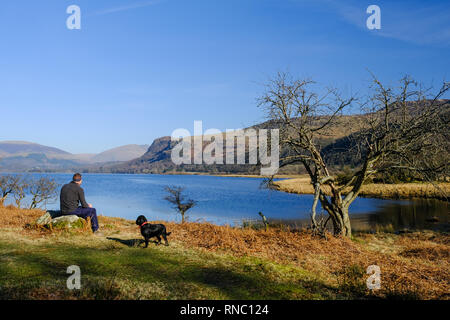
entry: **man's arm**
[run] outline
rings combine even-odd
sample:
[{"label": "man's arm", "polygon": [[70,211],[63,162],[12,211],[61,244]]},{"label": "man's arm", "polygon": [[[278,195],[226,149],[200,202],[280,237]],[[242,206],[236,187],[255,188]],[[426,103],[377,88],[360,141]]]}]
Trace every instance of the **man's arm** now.
[{"label": "man's arm", "polygon": [[84,208],[88,208],[90,207],[88,203],[87,203],[85,199],[84,191],[80,186],[79,191],[79,200],[81,204],[82,207]]}]

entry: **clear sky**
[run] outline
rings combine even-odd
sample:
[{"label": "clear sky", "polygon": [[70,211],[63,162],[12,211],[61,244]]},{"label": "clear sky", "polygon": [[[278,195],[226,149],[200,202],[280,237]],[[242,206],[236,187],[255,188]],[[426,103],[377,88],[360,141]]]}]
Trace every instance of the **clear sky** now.
[{"label": "clear sky", "polygon": [[[202,120],[204,129],[215,128],[222,130],[248,126],[263,120],[265,115],[256,106],[255,100],[262,91],[262,84],[278,71],[289,71],[295,75],[312,77],[321,84],[333,85],[356,92],[366,87],[369,79],[368,69],[388,83],[392,83],[406,73],[425,83],[438,85],[444,78],[450,79],[450,1],[276,0],[69,0],[2,0],[0,4],[0,140],[26,140],[60,148],[73,153],[95,153],[124,144],[149,144],[157,137],[171,134],[174,129],[185,128],[193,132],[193,120]],[[381,7],[381,30],[368,30],[366,26],[366,9],[371,3]],[[67,30],[67,7],[73,3],[81,8],[81,30]]]}]

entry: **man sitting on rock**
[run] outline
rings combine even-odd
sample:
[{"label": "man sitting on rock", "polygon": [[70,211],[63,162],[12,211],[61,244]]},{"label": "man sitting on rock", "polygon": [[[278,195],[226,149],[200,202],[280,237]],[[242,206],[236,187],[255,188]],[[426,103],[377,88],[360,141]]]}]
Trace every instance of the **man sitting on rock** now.
[{"label": "man sitting on rock", "polygon": [[98,234],[98,221],[96,211],[96,209],[92,207],[92,205],[87,203],[85,199],[84,191],[81,187],[82,182],[82,178],[81,174],[77,173],[73,175],[73,181],[63,186],[61,190],[60,197],[60,209],[62,215],[75,215],[82,218],[86,219],[90,216],[92,229],[94,233]]}]

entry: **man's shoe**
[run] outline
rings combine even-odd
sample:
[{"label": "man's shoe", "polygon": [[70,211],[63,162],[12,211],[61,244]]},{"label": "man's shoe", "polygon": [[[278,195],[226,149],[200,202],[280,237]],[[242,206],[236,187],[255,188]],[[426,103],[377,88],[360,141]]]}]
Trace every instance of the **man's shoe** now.
[{"label": "man's shoe", "polygon": [[104,236],[104,234],[100,231],[98,230],[92,233],[96,236]]}]

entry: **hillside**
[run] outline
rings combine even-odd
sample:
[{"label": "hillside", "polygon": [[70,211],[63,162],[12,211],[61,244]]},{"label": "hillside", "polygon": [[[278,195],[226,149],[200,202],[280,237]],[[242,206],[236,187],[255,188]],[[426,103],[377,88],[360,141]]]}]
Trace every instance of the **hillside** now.
[{"label": "hillside", "polygon": [[[260,174],[261,164],[254,165],[246,164],[241,165],[233,164],[188,164],[176,165],[172,162],[171,153],[176,143],[170,141],[170,137],[162,137],[155,140],[148,150],[142,157],[123,163],[92,168],[88,171],[95,171],[117,173],[155,173],[159,174],[166,173],[181,173],[185,172],[194,173],[223,174]],[[346,167],[357,167],[362,161],[362,154],[356,146],[361,145],[364,138],[360,133],[367,129],[367,123],[374,114],[363,114],[359,115],[339,115],[322,131],[314,136],[315,142],[319,147],[324,160],[332,172],[340,171]],[[303,166],[299,164],[290,164],[280,169],[278,174],[300,174],[305,173]],[[280,124],[273,121],[267,121],[247,128],[248,129],[281,129]],[[308,124],[316,128],[326,123],[330,117],[324,116],[319,116],[308,119]],[[450,114],[450,105],[447,100],[443,100],[445,104],[442,109],[442,121],[448,121]],[[408,112],[417,114],[418,106],[412,101],[408,106]],[[191,159],[194,159],[195,153],[193,140],[191,136]],[[289,150],[283,148],[280,152],[280,158],[288,154]],[[247,144],[245,159],[248,164],[249,151]],[[203,150],[208,146],[209,142],[203,142]],[[226,154],[225,137],[223,154]],[[236,142],[234,147],[235,153],[238,147]],[[297,118],[294,123],[301,120]]]},{"label": "hillside", "polygon": [[[226,165],[215,164],[209,165],[203,164],[199,165],[189,164],[175,165],[171,159],[171,152],[175,144],[171,142],[170,136],[166,136],[154,140],[152,144],[144,155],[136,159],[123,163],[111,165],[91,167],[86,171],[91,172],[132,173],[175,173],[192,172],[218,174],[220,173],[231,174],[260,174],[260,165],[241,165],[234,164]],[[323,135],[318,137],[318,142],[322,148],[325,148],[357,131],[361,124],[364,120],[364,116],[356,115],[358,116],[343,116]],[[272,121],[268,121],[249,127],[255,129],[278,129],[280,125]],[[301,173],[302,168],[296,164],[280,169],[280,173]],[[327,119],[323,117],[319,117],[313,120],[314,124],[319,125]],[[248,163],[248,155],[247,153],[246,158]],[[203,148],[208,144],[205,142]],[[225,153],[225,142],[224,144],[224,155]],[[248,146],[247,145],[246,150],[248,154]],[[237,143],[234,148],[237,149]],[[192,154],[194,153],[192,148]]]},{"label": "hillside", "polygon": [[73,160],[57,159],[49,157],[45,154],[41,153],[32,153],[25,156],[13,156],[2,158],[0,160],[0,171],[20,172],[25,171],[36,171],[59,170],[63,171],[69,168],[73,168],[79,166],[80,162]]},{"label": "hillside", "polygon": [[23,155],[34,154],[32,153],[51,155],[70,155],[70,153],[57,148],[42,145],[35,143],[23,141],[0,141],[0,156],[3,157]]},{"label": "hillside", "polygon": [[105,151],[98,154],[72,154],[63,150],[56,148],[35,143],[23,141],[0,141],[0,172],[38,172],[47,171],[51,172],[58,171],[77,171],[84,167],[89,166],[95,163],[110,164],[126,161],[142,156],[147,151],[148,145],[137,145],[133,144],[122,146]]},{"label": "hillside", "polygon": [[[59,170],[107,173],[152,173],[156,174],[193,173],[220,174],[240,174],[249,175],[260,174],[261,165],[215,164],[210,165],[202,164],[188,164],[176,165],[172,162],[171,153],[176,143],[172,142],[169,136],[156,138],[150,146],[132,144],[110,149],[98,154],[83,154],[75,155],[58,149],[25,142],[0,142],[0,171],[16,170],[20,171],[41,170],[52,171]],[[342,115],[338,117],[329,125],[325,131],[315,137],[324,158],[332,172],[338,171],[346,166],[351,167],[360,165],[361,157],[354,153],[354,137],[367,124],[368,114],[361,115]],[[280,169],[279,174],[305,174],[303,167],[298,164],[291,164]],[[247,128],[256,129],[280,129],[280,125],[273,121],[267,121]],[[326,122],[329,117],[319,116],[309,119],[310,124],[317,127]],[[409,106],[409,112],[417,112],[417,108],[413,102]],[[288,150],[281,150],[280,158],[287,154]],[[246,146],[246,163],[248,163],[248,146]],[[450,114],[449,108],[450,104],[447,104],[446,115]],[[193,142],[190,157],[194,158]],[[203,142],[203,149],[207,146],[209,142]],[[236,143],[234,151],[239,148]],[[224,155],[226,151],[224,142]]]},{"label": "hillside", "polygon": [[97,154],[90,158],[90,162],[101,162],[122,161],[128,161],[139,157],[146,153],[150,145],[142,145],[130,144],[107,150],[98,154]]}]

